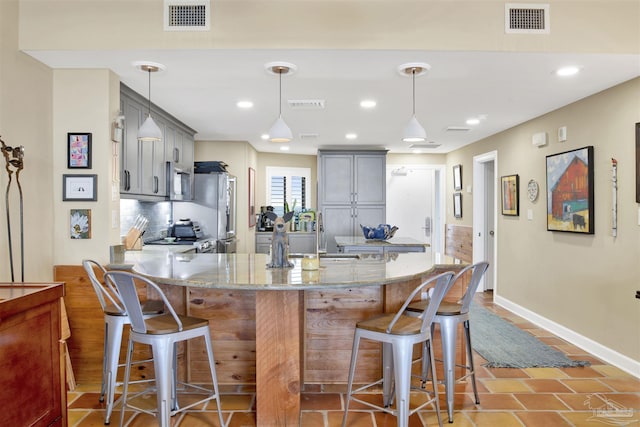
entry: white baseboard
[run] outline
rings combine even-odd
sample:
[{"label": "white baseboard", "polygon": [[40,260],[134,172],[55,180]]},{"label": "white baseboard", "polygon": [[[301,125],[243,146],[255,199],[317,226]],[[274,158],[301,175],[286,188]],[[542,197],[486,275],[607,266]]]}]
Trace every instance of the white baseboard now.
[{"label": "white baseboard", "polygon": [[581,348],[608,363],[640,379],[640,361],[634,360],[594,341],[563,326],[537,314],[511,301],[494,294],[494,303],[533,323],[567,341]]}]

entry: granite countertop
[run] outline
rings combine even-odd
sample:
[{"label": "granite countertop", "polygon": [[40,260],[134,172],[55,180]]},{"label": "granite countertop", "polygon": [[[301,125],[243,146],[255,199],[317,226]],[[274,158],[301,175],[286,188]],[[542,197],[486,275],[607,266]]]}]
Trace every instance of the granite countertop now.
[{"label": "granite countertop", "polygon": [[430,245],[408,237],[393,237],[387,240],[380,240],[366,239],[362,236],[335,236],[335,240],[338,247],[351,246],[362,246],[364,245],[371,246],[422,246],[429,247]]},{"label": "granite countertop", "polygon": [[451,257],[430,252],[393,254],[361,254],[349,256],[338,254],[334,257],[321,258],[319,270],[302,270],[301,265],[302,258],[291,258],[294,267],[286,269],[270,269],[266,267],[270,257],[265,254],[185,254],[166,252],[141,252],[126,252],[125,263],[131,265],[134,272],[144,275],[159,283],[177,285],[218,289],[265,290],[297,290],[367,286],[394,283],[421,277],[423,274],[438,268],[446,269],[447,265],[460,266],[461,262]]}]

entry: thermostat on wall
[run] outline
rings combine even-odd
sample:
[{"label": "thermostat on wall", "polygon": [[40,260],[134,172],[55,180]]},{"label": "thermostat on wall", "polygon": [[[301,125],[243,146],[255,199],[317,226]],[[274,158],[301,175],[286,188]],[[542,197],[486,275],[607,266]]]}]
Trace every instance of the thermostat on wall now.
[{"label": "thermostat on wall", "polygon": [[535,146],[539,147],[543,146],[547,144],[547,133],[545,132],[541,132],[533,135],[532,140],[532,144]]}]

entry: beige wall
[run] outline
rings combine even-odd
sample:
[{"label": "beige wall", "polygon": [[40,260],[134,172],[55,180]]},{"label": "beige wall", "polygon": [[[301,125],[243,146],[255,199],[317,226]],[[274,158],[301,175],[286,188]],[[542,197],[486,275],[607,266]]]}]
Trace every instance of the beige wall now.
[{"label": "beige wall", "polygon": [[[24,49],[44,49],[149,48],[313,48],[404,49],[585,52],[638,53],[637,30],[639,7],[636,0],[594,0],[584,1],[548,0],[544,2],[551,4],[551,33],[540,37],[521,35],[506,35],[504,31],[504,1],[477,0],[457,1],[423,0],[334,1],[292,0],[285,1],[239,0],[212,1],[211,32],[163,32],[162,0],[117,1],[105,0],[79,1],[21,0],[20,26],[21,34],[20,46]],[[282,20],[286,15],[286,25],[273,25]],[[92,37],[77,37],[88,34]]]},{"label": "beige wall", "polygon": [[[24,256],[24,278],[29,281],[50,281],[52,277],[53,253],[55,244],[52,233],[53,226],[52,165],[51,159],[54,155],[52,140],[52,70],[17,50],[18,40],[18,1],[2,0],[0,4],[0,137],[6,145],[14,147],[21,145],[25,147],[24,167],[19,176],[23,192]],[[0,161],[3,166],[0,170],[0,217],[0,282],[11,281],[7,232],[5,193],[9,177],[5,170],[4,157],[0,155]],[[18,190],[14,173],[9,199],[14,267],[14,278],[20,282],[22,273],[20,258],[20,215]]]},{"label": "beige wall", "polygon": [[[520,217],[499,216],[497,230],[498,262],[496,295],[507,302],[531,311],[583,337],[618,353],[609,356],[619,358],[637,370],[640,363],[640,329],[638,301],[633,297],[640,284],[640,227],[638,223],[639,208],[635,200],[635,123],[640,122],[640,79],[636,79],[595,95],[449,154],[447,158],[447,171],[460,162],[463,166],[465,184],[471,184],[472,157],[497,149],[498,155],[497,177],[513,174],[520,175]],[[595,188],[595,235],[546,231],[546,156],[590,145],[594,146]],[[611,158],[618,159],[618,236],[614,238],[611,233],[612,209]],[[526,198],[526,183],[533,178],[540,183],[541,196],[533,204]],[[539,148],[532,146],[531,137],[536,132],[548,132],[549,145]],[[464,197],[463,223],[472,225],[472,197]],[[563,143],[556,142],[557,128],[567,126],[568,140]],[[527,220],[526,212],[530,208],[533,213],[533,220]],[[448,215],[448,222],[456,221]]]},{"label": "beige wall", "polygon": [[[109,262],[109,244],[119,244],[119,185],[117,181],[119,160],[113,158],[114,143],[111,142],[110,131],[111,122],[119,113],[119,80],[111,71],[104,70],[55,70],[53,74],[53,140],[54,156],[50,159],[53,167],[50,183],[53,187],[53,236],[55,247],[53,263],[57,265],[80,265],[83,258],[92,258],[104,263]],[[62,201],[62,174],[97,174],[97,201]],[[68,132],[92,132],[92,169],[67,169],[67,145],[66,141]],[[70,239],[70,209],[91,209],[91,239]]]}]

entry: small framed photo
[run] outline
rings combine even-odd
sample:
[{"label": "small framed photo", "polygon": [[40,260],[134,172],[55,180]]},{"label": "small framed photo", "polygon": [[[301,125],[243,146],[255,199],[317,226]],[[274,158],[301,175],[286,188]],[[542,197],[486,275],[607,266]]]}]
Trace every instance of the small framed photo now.
[{"label": "small framed photo", "polygon": [[63,201],[97,201],[97,175],[71,175],[63,174]]},{"label": "small framed photo", "polygon": [[67,167],[70,169],[91,169],[91,145],[92,133],[67,133],[68,155],[68,163]]},{"label": "small framed photo", "polygon": [[462,218],[462,193],[454,193],[453,205],[454,209],[454,217],[457,218]]},{"label": "small framed photo", "polygon": [[249,212],[248,223],[249,227],[254,227],[256,224],[255,199],[255,170],[249,166],[248,173],[248,198],[249,196],[248,204]]},{"label": "small framed photo", "polygon": [[503,215],[514,216],[519,216],[519,177],[516,173],[516,175],[501,176],[501,198],[502,206],[501,210]]},{"label": "small framed photo", "polygon": [[461,191],[462,189],[462,167],[460,164],[458,165],[453,166],[453,174],[454,190],[457,191]]},{"label": "small framed photo", "polygon": [[75,239],[91,239],[91,209],[70,209],[70,238]]}]

